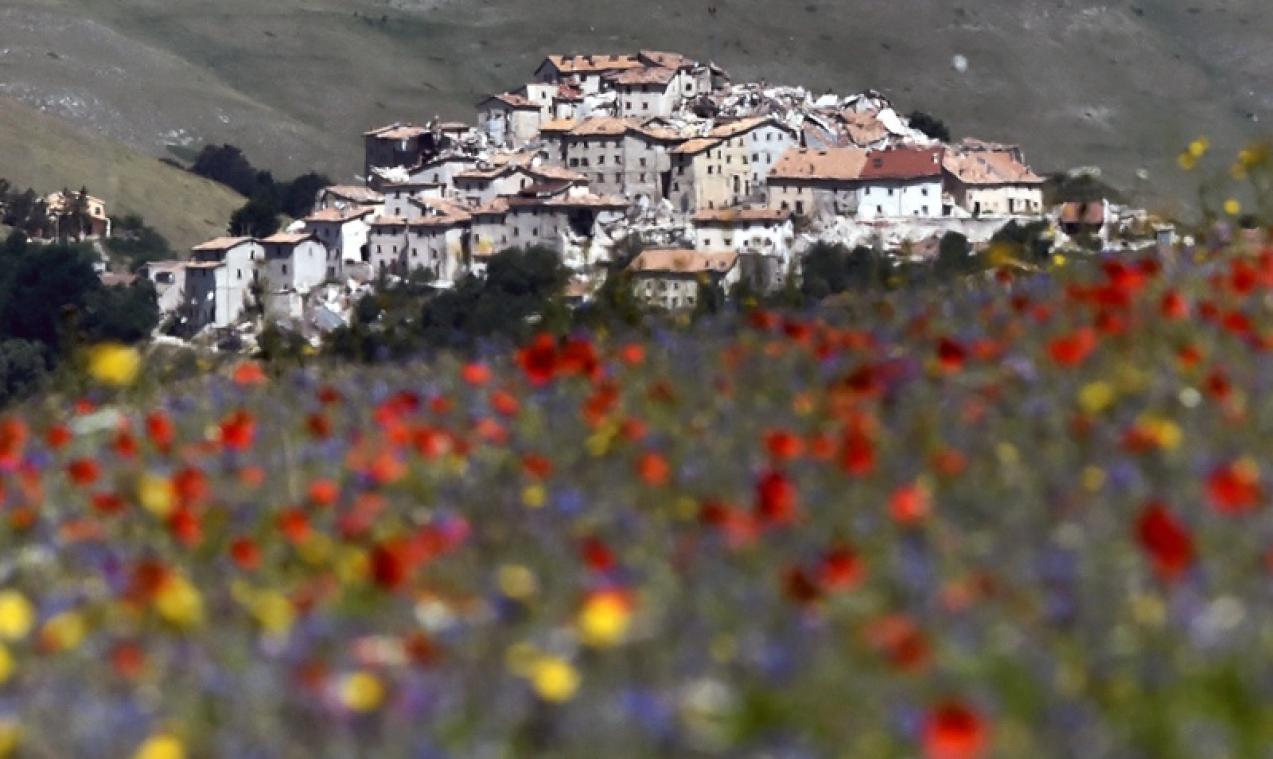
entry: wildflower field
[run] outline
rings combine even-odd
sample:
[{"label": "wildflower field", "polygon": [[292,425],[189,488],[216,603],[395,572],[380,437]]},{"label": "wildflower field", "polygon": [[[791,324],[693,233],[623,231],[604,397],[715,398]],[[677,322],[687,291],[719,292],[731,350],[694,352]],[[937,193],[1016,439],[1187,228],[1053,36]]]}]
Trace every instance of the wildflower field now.
[{"label": "wildflower field", "polygon": [[757,312],[635,339],[589,334],[542,338],[520,350],[389,368],[308,367],[274,375],[253,363],[174,388],[146,387],[128,349],[99,348],[86,363],[98,382],[72,410],[18,409],[0,424],[0,751],[24,756],[445,757],[1268,757],[1273,746],[1273,514],[1267,505],[1273,469],[1273,251],[1091,260],[925,293],[874,295],[806,316]]}]

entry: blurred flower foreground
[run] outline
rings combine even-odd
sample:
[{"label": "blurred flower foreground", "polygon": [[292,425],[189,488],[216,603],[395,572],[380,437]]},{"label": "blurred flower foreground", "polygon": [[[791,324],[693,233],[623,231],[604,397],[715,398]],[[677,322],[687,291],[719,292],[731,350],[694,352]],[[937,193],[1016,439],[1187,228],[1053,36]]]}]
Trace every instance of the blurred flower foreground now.
[{"label": "blurred flower foreground", "polygon": [[1048,273],[1007,273],[973,286],[875,296],[804,318],[761,312],[631,341],[589,334],[539,339],[517,352],[391,368],[306,368],[275,376],[253,364],[155,393],[134,386],[141,358],[116,345],[92,350],[84,368],[101,386],[65,414],[17,410],[0,425],[0,754],[171,759],[188,756],[619,757],[1258,757],[1273,747],[1273,520],[1268,503],[1273,471],[1273,252],[1067,262]]}]

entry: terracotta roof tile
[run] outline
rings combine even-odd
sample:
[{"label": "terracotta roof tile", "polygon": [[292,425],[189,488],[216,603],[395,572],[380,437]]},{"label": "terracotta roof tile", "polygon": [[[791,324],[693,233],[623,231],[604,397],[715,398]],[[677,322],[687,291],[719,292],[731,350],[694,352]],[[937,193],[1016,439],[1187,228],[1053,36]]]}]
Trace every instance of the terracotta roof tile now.
[{"label": "terracotta roof tile", "polygon": [[227,251],[246,243],[256,242],[253,237],[218,237],[195,246],[190,250],[198,252],[218,252]]},{"label": "terracotta roof tile", "polygon": [[821,150],[794,148],[785,153],[771,171],[770,179],[790,179],[850,182],[860,179],[867,157],[867,152],[858,148],[832,148]]},{"label": "terracotta roof tile", "polygon": [[675,78],[676,72],[667,68],[651,67],[647,68],[631,69],[613,75],[609,78],[615,85],[624,86],[659,85],[666,86]]},{"label": "terracotta roof tile", "polygon": [[866,164],[862,171],[862,180],[904,180],[937,177],[941,177],[943,148],[898,148],[879,151],[872,151],[868,154]]},{"label": "terracotta roof tile", "polygon": [[672,149],[670,152],[675,154],[692,155],[698,154],[717,146],[721,143],[721,139],[711,138],[698,138],[691,139]]},{"label": "terracotta roof tile", "polygon": [[634,273],[692,274],[711,272],[724,273],[730,271],[737,263],[738,255],[736,251],[715,251],[684,249],[646,249],[627,267]]},{"label": "terracotta roof tile", "polygon": [[642,67],[644,65],[634,55],[551,55],[546,58],[558,71],[564,74],[591,74]]}]

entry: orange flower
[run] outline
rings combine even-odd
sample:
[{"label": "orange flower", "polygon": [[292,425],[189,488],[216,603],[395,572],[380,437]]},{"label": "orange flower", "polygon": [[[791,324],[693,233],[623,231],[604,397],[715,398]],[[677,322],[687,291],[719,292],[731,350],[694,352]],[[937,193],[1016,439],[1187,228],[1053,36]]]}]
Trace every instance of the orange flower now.
[{"label": "orange flower", "polygon": [[927,517],[931,510],[931,498],[927,488],[918,482],[897,488],[890,497],[888,506],[890,516],[898,525],[908,526],[915,525]]},{"label": "orange flower", "polygon": [[261,365],[254,361],[243,361],[238,364],[234,370],[233,375],[233,381],[238,385],[242,387],[258,386],[267,383],[268,379]]},{"label": "orange flower", "polygon": [[340,493],[339,487],[336,483],[329,479],[317,479],[310,484],[308,491],[308,496],[310,500],[314,505],[322,507],[331,507],[337,500]]}]

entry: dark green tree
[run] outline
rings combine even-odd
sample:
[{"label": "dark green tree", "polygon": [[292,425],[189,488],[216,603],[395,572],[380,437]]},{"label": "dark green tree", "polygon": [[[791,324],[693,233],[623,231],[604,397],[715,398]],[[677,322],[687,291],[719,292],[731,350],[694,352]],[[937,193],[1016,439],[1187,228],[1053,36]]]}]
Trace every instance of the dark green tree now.
[{"label": "dark green tree", "polygon": [[46,376],[47,368],[44,350],[39,344],[23,340],[0,340],[0,407],[27,396],[37,389]]},{"label": "dark green tree", "polygon": [[920,131],[930,138],[944,142],[951,142],[951,132],[943,121],[925,112],[916,110],[907,117],[911,127]]}]

